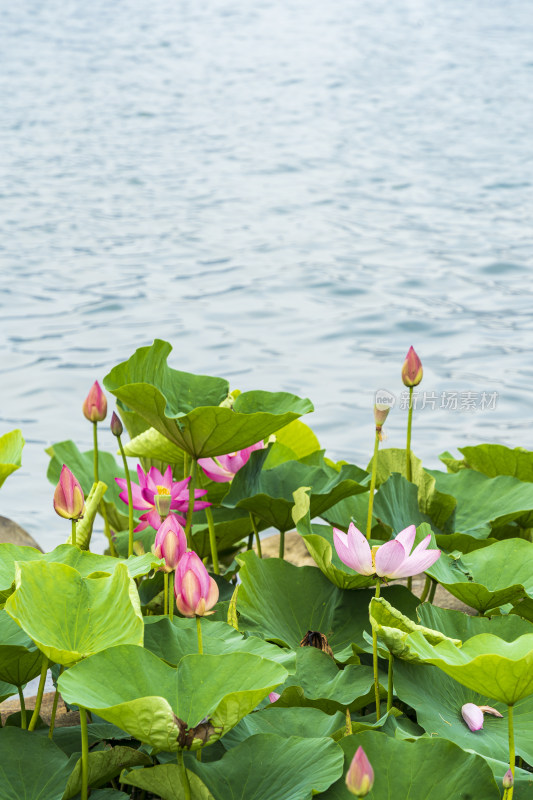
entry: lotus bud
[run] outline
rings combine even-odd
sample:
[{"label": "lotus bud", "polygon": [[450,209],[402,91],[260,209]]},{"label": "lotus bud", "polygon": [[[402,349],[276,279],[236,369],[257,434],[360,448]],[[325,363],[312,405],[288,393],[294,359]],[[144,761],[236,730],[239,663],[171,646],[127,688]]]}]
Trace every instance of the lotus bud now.
[{"label": "lotus bud", "polygon": [[513,787],[514,783],[514,778],[511,769],[508,769],[503,778],[502,784],[504,789],[509,789]]},{"label": "lotus bud", "polygon": [[402,380],[405,386],[410,387],[416,386],[421,382],[423,375],[423,370],[421,361],[413,347],[411,346],[408,352],[402,368]]},{"label": "lotus bud", "polygon": [[80,484],[71,471],[63,464],[59,481],[54,492],[54,497],[53,502],[56,513],[63,518],[76,520],[82,518],[85,508],[84,495]]},{"label": "lotus bud", "polygon": [[82,408],[85,418],[92,422],[100,422],[104,420],[107,414],[107,400],[98,382],[95,381],[88,394],[83,404]]},{"label": "lotus bud", "polygon": [[269,697],[269,701],[270,703],[274,703],[279,699],[281,695],[280,694],[275,692],[271,692],[268,697]]},{"label": "lotus bud", "polygon": [[172,498],[170,494],[155,494],[154,499],[155,507],[158,513],[162,520],[166,519],[170,513]]},{"label": "lotus bud", "polygon": [[161,571],[169,572],[173,571],[177,566],[182,556],[186,553],[187,543],[184,530],[174,514],[166,518],[159,528],[155,537],[154,550],[155,555],[159,558],[164,558],[166,564],[160,567]]},{"label": "lotus bud", "polygon": [[118,438],[122,435],[123,431],[123,426],[121,421],[115,411],[113,411],[110,426],[111,431],[114,436]]},{"label": "lotus bud", "polygon": [[381,428],[385,422],[390,411],[390,406],[383,404],[374,404],[374,416],[376,427]]},{"label": "lotus bud", "polygon": [[176,604],[179,611],[182,615],[187,617],[202,616],[214,613],[211,609],[219,599],[219,590],[217,584],[209,575],[202,561],[195,552],[187,552],[179,561],[175,574],[174,592],[176,597]]},{"label": "lotus bud", "polygon": [[374,773],[371,765],[361,745],[357,750],[353,758],[346,776],[346,784],[348,791],[357,797],[366,797],[373,787],[374,779]]},{"label": "lotus bud", "polygon": [[483,712],[479,706],[473,703],[465,703],[461,709],[461,713],[465,722],[471,731],[476,731],[483,728]]}]

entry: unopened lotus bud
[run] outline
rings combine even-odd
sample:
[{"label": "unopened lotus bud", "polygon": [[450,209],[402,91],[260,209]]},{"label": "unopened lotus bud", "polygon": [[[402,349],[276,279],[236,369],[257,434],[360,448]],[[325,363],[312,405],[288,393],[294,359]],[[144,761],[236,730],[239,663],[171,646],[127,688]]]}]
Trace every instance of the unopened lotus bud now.
[{"label": "unopened lotus bud", "polygon": [[98,382],[95,381],[83,403],[82,409],[85,417],[92,422],[100,422],[104,420],[107,414],[107,400]]},{"label": "unopened lotus bud", "polygon": [[64,518],[77,520],[83,516],[85,508],[84,495],[80,484],[71,471],[63,464],[59,481],[55,489],[53,502],[56,513]]},{"label": "unopened lotus bud", "polygon": [[170,494],[157,494],[153,496],[156,509],[158,513],[162,520],[166,519],[169,515],[171,506],[172,498]]},{"label": "unopened lotus bud", "polygon": [[402,368],[402,380],[405,386],[410,387],[416,386],[421,382],[423,375],[423,370],[421,361],[413,347],[411,346],[408,352]]},{"label": "unopened lotus bud", "polygon": [[503,778],[502,784],[504,789],[508,789],[512,788],[514,784],[514,780],[513,775],[511,769],[508,769]]},{"label": "unopened lotus bud", "polygon": [[123,432],[123,426],[121,421],[115,411],[113,411],[110,426],[111,431],[116,438],[120,437]]},{"label": "unopened lotus bud", "polygon": [[346,775],[346,785],[349,792],[357,797],[366,797],[373,787],[374,779],[374,772],[370,763],[361,745],[356,752]]},{"label": "unopened lotus bud", "polygon": [[187,549],[187,543],[184,530],[174,514],[172,514],[163,521],[156,534],[154,545],[154,553],[159,558],[164,558],[165,562],[164,566],[160,567],[161,571],[169,572],[176,569],[180,559],[185,553]]}]

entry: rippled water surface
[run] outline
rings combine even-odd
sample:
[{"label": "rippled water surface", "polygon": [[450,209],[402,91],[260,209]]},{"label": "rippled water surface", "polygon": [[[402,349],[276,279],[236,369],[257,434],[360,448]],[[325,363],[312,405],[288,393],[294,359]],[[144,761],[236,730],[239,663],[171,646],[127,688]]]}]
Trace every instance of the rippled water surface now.
[{"label": "rippled water surface", "polygon": [[[171,365],[186,370],[228,376],[233,387],[288,390],[313,399],[317,410],[309,420],[332,456],[366,464],[372,447],[371,396],[377,387],[400,392],[399,370],[408,347],[413,343],[425,363],[424,389],[438,397],[414,418],[414,450],[432,467],[440,451],[483,440],[533,447],[531,428],[533,375],[531,258],[532,252],[533,6],[525,0],[425,0],[233,1],[228,0],[80,2],[28,0],[0,6],[0,165],[2,385],[0,411],[2,432],[20,426],[27,440],[22,467],[1,489],[0,513],[16,518],[48,548],[64,539],[67,532],[52,510],[44,447],[69,437],[90,448],[91,430],[81,415],[81,403],[93,381],[157,335],[174,343]],[[440,409],[442,391],[471,392],[478,407],[483,393],[498,393],[496,408],[456,411]],[[405,412],[396,407],[388,423],[389,446],[404,446]],[[114,446],[106,430],[101,445]]]}]

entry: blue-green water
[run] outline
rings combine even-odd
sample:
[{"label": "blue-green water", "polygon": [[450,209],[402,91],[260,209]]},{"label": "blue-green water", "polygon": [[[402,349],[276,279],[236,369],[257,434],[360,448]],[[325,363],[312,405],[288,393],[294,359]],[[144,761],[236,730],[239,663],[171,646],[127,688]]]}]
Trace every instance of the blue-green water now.
[{"label": "blue-green water", "polygon": [[[52,487],[46,482],[44,446],[68,437],[90,448],[91,429],[81,415],[81,402],[94,379],[101,379],[112,365],[157,336],[174,342],[173,367],[228,376],[234,387],[290,390],[313,398],[317,410],[309,420],[332,456],[367,463],[372,447],[371,397],[376,388],[400,391],[400,364],[413,343],[426,367],[422,389],[436,393],[437,403],[414,416],[414,450],[432,467],[440,450],[483,440],[532,447],[532,257],[533,7],[524,0],[446,0],[279,1],[181,0],[90,2],[28,0],[0,6],[1,319],[2,355],[1,430],[21,427],[27,439],[23,467],[1,490],[0,512],[20,521],[47,547],[62,540],[67,532],[52,510]],[[442,391],[499,393],[496,408],[461,412],[440,408]],[[402,446],[405,413],[397,408],[390,415],[388,446]],[[110,434],[101,443],[112,449]]]}]

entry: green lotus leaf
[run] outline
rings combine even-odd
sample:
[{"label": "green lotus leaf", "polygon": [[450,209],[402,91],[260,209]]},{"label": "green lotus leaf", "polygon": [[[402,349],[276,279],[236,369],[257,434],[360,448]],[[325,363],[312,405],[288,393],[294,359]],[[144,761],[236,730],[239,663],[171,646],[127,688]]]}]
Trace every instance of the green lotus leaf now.
[{"label": "green lotus leaf", "polygon": [[205,764],[190,758],[187,767],[199,776],[216,800],[306,800],[313,795],[324,791],[341,776],[343,763],[342,752],[337,744],[330,739],[316,739],[294,737],[286,738],[272,734],[256,734],[229,751],[219,761]]},{"label": "green lotus leaf", "polygon": [[[201,619],[203,642],[203,652],[209,654],[222,654],[234,652],[250,652],[281,664],[290,672],[295,670],[295,656],[293,651],[267,642],[257,637],[245,637],[225,622],[213,621],[207,616]],[[144,647],[172,666],[176,666],[185,655],[198,653],[198,645],[196,623],[194,619],[175,618],[171,624],[169,617],[145,617]]]},{"label": "green lotus leaf", "polygon": [[166,465],[172,465],[176,474],[183,473],[184,465],[184,452],[182,448],[175,444],[153,427],[150,427],[123,445],[126,456],[142,459],[154,460]]},{"label": "green lotus leaf", "polygon": [[248,715],[224,737],[223,742],[225,749],[231,749],[255,734],[274,734],[284,737],[296,736],[302,738],[313,738],[330,737],[345,726],[346,718],[345,713],[339,711],[330,715],[316,708],[308,707],[286,707],[275,705],[269,705],[259,712]]},{"label": "green lotus leaf", "polygon": [[[114,746],[113,748],[88,753],[88,786],[95,788],[101,787],[120,774],[121,770],[128,767],[151,765],[152,761],[150,757],[144,753],[130,747],[120,746]],[[80,792],[82,786],[81,763],[81,757],[77,762],[70,776],[62,800],[69,800]]]},{"label": "green lotus leaf", "polygon": [[[60,677],[58,685],[63,698],[69,703],[84,706],[104,719],[117,725],[139,740],[160,750],[175,752],[179,749],[177,717],[184,721],[188,727],[194,727],[208,716],[213,728],[207,744],[214,743],[285,679],[287,672],[281,665],[250,653],[236,653],[220,655],[186,655],[175,669],[143,648],[129,645],[120,645],[99,653],[71,668]],[[202,746],[200,739],[195,738],[192,749]],[[102,675],[107,677],[102,683]]]},{"label": "green lotus leaf", "polygon": [[[363,636],[363,632],[371,633],[368,611],[369,601],[375,595],[373,590],[345,591],[335,586],[314,566],[297,567],[281,559],[260,559],[250,551],[239,556],[241,584],[237,598],[237,610],[240,614],[239,629],[296,649],[308,630],[320,631],[327,636],[336,658],[341,661],[345,661],[352,656],[353,646],[360,651],[368,651],[369,647]],[[382,595],[394,606],[415,620],[418,599],[403,586],[393,586],[382,589]]]},{"label": "green lotus leaf", "polygon": [[91,791],[91,800],[130,800],[130,795],[125,793],[118,790],[108,788],[106,789],[102,789]]},{"label": "green lotus leaf", "polygon": [[291,450],[296,459],[301,459],[315,452],[320,450],[320,444],[315,434],[310,427],[297,418],[276,432],[276,442]]},{"label": "green lotus leaf", "polygon": [[428,524],[433,532],[437,534],[443,533],[427,514],[420,511],[418,504],[417,487],[400,474],[394,473],[381,486],[375,496],[374,503],[374,516],[392,529],[393,533],[397,533],[414,523],[418,527],[424,523]]},{"label": "green lotus leaf", "polygon": [[[248,511],[238,509],[218,508],[214,507],[212,511],[218,549],[219,553],[230,549],[237,543],[248,538],[253,531]],[[205,516],[205,512],[201,511],[193,513],[193,523],[192,534],[194,551],[202,558],[211,555],[208,526]],[[267,528],[267,524],[257,519],[258,532]]]},{"label": "green lotus leaf", "polygon": [[25,441],[20,430],[17,429],[0,436],[0,488],[9,475],[20,468],[21,462],[22,451]]},{"label": "green lotus leaf", "polygon": [[507,642],[492,634],[479,634],[464,642],[460,649],[447,640],[435,646],[431,645],[419,631],[408,635],[407,643],[424,663],[433,664],[465,686],[480,692],[493,699],[511,705],[533,693],[533,634],[526,634],[511,642]]},{"label": "green lotus leaf", "polygon": [[481,539],[489,537],[493,525],[501,526],[514,520],[533,510],[533,485],[505,475],[492,478],[470,469],[463,469],[456,473],[445,473],[434,470],[428,471],[436,480],[437,490],[453,495],[458,500],[455,521],[455,531],[468,534]]},{"label": "green lotus leaf", "polygon": [[280,531],[286,531],[293,527],[292,510],[294,503],[293,493],[301,487],[310,487],[310,509],[312,517],[319,516],[328,508],[347,496],[368,491],[366,487],[358,483],[359,470],[351,465],[344,465],[339,472],[328,464],[320,452],[314,453],[299,461],[286,461],[271,469],[263,469],[269,454],[269,449],[254,451],[245,466],[240,469],[233,480],[228,494],[224,497],[223,505],[230,508],[242,508],[251,512]]},{"label": "green lotus leaf", "polygon": [[[416,711],[418,724],[432,737],[451,740],[464,750],[474,751],[485,757],[491,757],[507,764],[502,774],[507,770],[509,756],[507,706],[461,684],[437,668],[426,665],[395,661],[394,684],[397,695]],[[517,752],[530,764],[533,759],[533,698],[529,696],[517,702],[513,710],[513,720]],[[492,706],[502,714],[502,719],[486,713],[482,730],[471,731],[462,718],[461,709],[465,703]]]},{"label": "green lotus leaf", "polygon": [[485,617],[473,616],[457,610],[440,608],[430,603],[422,603],[417,610],[417,615],[420,621],[424,625],[440,631],[451,639],[456,638],[464,641],[482,633],[490,633],[510,643],[523,634],[533,633],[533,626],[530,622],[513,615]]},{"label": "green lotus leaf", "polygon": [[41,673],[42,655],[34,643],[3,609],[0,613],[0,681],[21,687]]},{"label": "green lotus leaf", "polygon": [[0,703],[17,693],[18,690],[16,685],[10,684],[6,682],[0,680]]},{"label": "green lotus leaf", "polygon": [[13,727],[0,728],[0,783],[2,800],[61,800],[72,766],[67,756],[48,738]]},{"label": "green lotus leaf", "polygon": [[[116,726],[106,722],[95,722],[87,724],[88,739],[89,749],[100,750],[102,749],[93,746],[112,740],[117,741],[126,740],[130,740],[131,736]],[[79,755],[81,746],[81,729],[80,725],[71,725],[64,727],[55,727],[53,734],[53,742],[68,756]],[[49,732],[48,727],[44,726],[36,731],[40,736],[48,737]]]},{"label": "green lotus leaf", "polygon": [[[152,793],[153,796],[166,800],[186,800],[186,796],[182,781],[182,772],[178,764],[169,763],[162,765],[138,770],[124,770],[120,777],[120,782]],[[188,771],[188,778],[190,786],[191,797],[195,800],[214,800],[205,785],[195,774]]]},{"label": "green lotus leaf", "polygon": [[[58,483],[63,463],[71,470],[80,483],[86,497],[89,495],[94,481],[94,451],[90,450],[82,453],[72,440],[57,443],[46,449],[46,453],[51,457],[47,472],[48,479],[54,485]],[[119,465],[112,454],[99,449],[99,477],[107,486],[104,501],[110,526],[115,530],[121,530],[128,527],[127,505],[119,498],[121,490],[115,480],[116,477],[124,478],[125,474],[122,464]],[[138,517],[139,512],[135,510],[134,515]]]},{"label": "green lotus leaf", "polygon": [[172,348],[169,344],[156,339],[152,346],[138,349],[129,360],[115,367],[104,379],[104,384],[121,402],[144,418],[149,424],[172,442],[195,458],[214,456],[245,448],[267,437],[303,414],[313,410],[311,402],[287,393],[274,393],[255,391],[239,394],[230,407],[221,403],[228,397],[229,387],[224,379],[194,375],[169,368],[166,361]]},{"label": "green lotus leaf", "polygon": [[390,800],[394,798],[412,798],[416,800],[449,800],[453,798],[468,800],[500,800],[501,795],[490,768],[480,756],[462,751],[458,746],[448,741],[421,738],[413,742],[399,740],[375,731],[368,731],[343,738],[339,743],[344,753],[344,774],[323,796],[325,800],[350,800],[354,797],[347,789],[344,776],[350,765],[356,750],[361,745],[374,769],[375,777],[373,789],[368,795],[368,800]]},{"label": "green lotus leaf", "polygon": [[84,578],[73,568],[64,564],[39,562],[17,564],[16,581],[16,590],[6,602],[6,611],[51,661],[70,667],[81,659],[117,644],[125,643],[142,645],[144,628],[136,587],[124,563],[119,563],[110,577]]},{"label": "green lotus leaf", "polygon": [[520,447],[512,449],[500,444],[485,444],[458,448],[463,455],[463,460],[455,460],[451,458],[441,457],[444,463],[451,462],[454,466],[454,472],[461,468],[468,468],[478,471],[491,478],[505,475],[513,477],[524,482],[533,482],[533,452]]},{"label": "green lotus leaf", "polygon": [[409,661],[418,661],[418,655],[409,648],[409,635],[417,631],[429,642],[434,645],[447,640],[456,646],[461,646],[461,639],[451,639],[439,631],[418,625],[395,609],[382,597],[371,599],[369,613],[372,627],[391,653],[397,657]]}]

